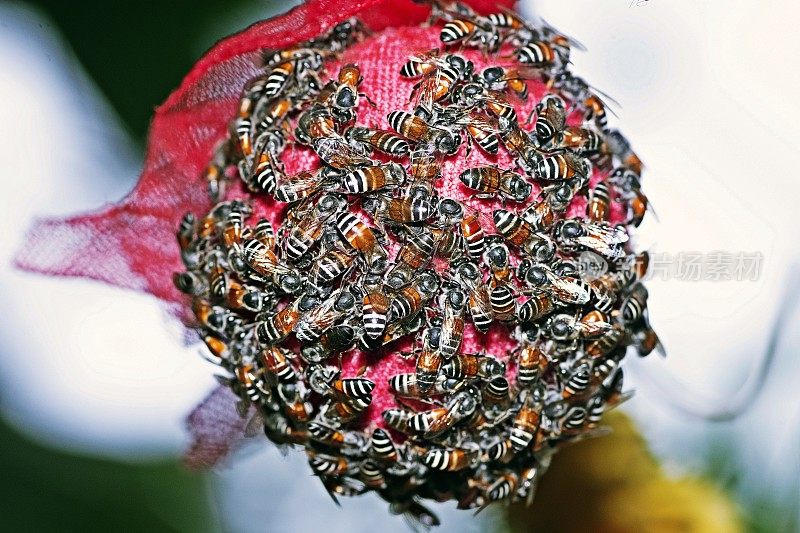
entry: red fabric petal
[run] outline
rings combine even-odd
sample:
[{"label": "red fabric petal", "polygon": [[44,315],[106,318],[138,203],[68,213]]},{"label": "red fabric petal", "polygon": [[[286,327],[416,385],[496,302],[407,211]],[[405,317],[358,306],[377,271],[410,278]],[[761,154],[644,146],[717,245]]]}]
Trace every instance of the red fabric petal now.
[{"label": "red fabric petal", "polygon": [[[86,277],[126,288],[146,291],[171,304],[177,313],[184,299],[171,282],[170,272],[182,269],[174,234],[181,217],[187,212],[202,213],[210,207],[201,174],[219,140],[224,137],[229,122],[234,115],[238,98],[246,81],[257,74],[258,49],[283,47],[312,38],[344,20],[357,15],[373,30],[420,23],[428,16],[429,8],[406,0],[363,0],[357,1],[311,0],[281,16],[254,24],[245,30],[219,42],[199,60],[181,84],[156,111],[151,128],[143,172],[134,190],[119,203],[95,213],[63,219],[38,220],[27,233],[26,244],[15,259],[16,266],[25,270],[54,275]],[[467,3],[482,14],[514,5],[509,1],[474,0]]]}]

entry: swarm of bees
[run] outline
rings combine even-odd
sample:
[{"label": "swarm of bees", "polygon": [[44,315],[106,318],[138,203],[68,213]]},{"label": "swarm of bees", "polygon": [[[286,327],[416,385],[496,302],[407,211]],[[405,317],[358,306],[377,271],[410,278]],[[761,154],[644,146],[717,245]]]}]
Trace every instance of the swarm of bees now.
[{"label": "swarm of bees", "polygon": [[[175,275],[175,286],[192,298],[193,310],[213,362],[225,372],[219,379],[240,397],[240,415],[250,417],[249,430],[263,431],[274,443],[304,447],[311,468],[333,498],[376,491],[393,510],[423,527],[439,523],[421,500],[457,500],[460,508],[481,510],[494,501],[531,500],[538,479],[558,446],[598,433],[602,414],[627,399],[620,364],[629,347],[644,356],[662,347],[648,320],[646,290],[640,281],[647,272],[647,254],[633,254],[627,229],[640,223],[648,205],[639,185],[642,165],[623,135],[607,126],[607,106],[590,86],[568,71],[570,49],[579,45],[543,22],[534,25],[507,11],[482,17],[460,3],[433,3],[431,24],[441,24],[441,49],[411,55],[397,76],[415,82],[408,108],[389,112],[384,130],[359,122],[358,106],[374,104],[361,90],[362,74],[357,64],[346,64],[330,76],[325,67],[367,32],[357,20],[350,19],[310,42],[263,54],[264,73],[247,83],[228,137],[216,151],[205,174],[210,196],[218,203],[201,220],[187,213],[177,234],[186,271]],[[506,150],[514,164],[469,167],[457,176],[442,176],[443,162],[473,150],[492,156]],[[378,383],[368,378],[369,367],[347,373],[343,363],[360,351],[374,360],[394,360],[408,369]],[[314,152],[317,167],[287,176],[280,155],[291,144]],[[494,332],[513,340],[507,353],[467,352],[465,337],[481,338]],[[548,90],[527,118],[516,113],[532,79],[544,81]],[[288,206],[277,224],[254,215],[253,203],[265,197]],[[489,210],[441,193],[443,180],[452,180],[468,196],[493,200]],[[395,398],[393,406],[368,415],[375,394]],[[479,70],[467,56],[475,49],[494,65]],[[566,216],[577,198],[585,199],[585,214]],[[241,180],[250,193],[230,195],[233,180]],[[588,273],[582,262],[588,255],[604,269]],[[610,222],[613,203],[622,204],[621,220]]]}]

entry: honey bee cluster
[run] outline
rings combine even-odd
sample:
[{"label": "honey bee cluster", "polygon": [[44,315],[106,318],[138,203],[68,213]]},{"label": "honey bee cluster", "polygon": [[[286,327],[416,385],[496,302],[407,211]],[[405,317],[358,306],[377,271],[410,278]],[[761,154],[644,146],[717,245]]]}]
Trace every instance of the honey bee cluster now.
[{"label": "honey bee cluster", "polygon": [[[178,288],[192,297],[194,312],[213,360],[226,372],[220,379],[241,398],[240,412],[277,444],[304,446],[312,469],[333,497],[376,491],[393,509],[426,526],[439,522],[420,500],[457,500],[460,508],[482,508],[494,501],[532,498],[536,481],[558,446],[596,432],[603,412],[626,399],[620,362],[631,345],[643,356],[661,346],[647,319],[647,292],[640,282],[647,269],[647,254],[633,255],[627,229],[640,223],[648,204],[638,185],[642,165],[621,134],[608,128],[605,104],[586,83],[566,70],[573,41],[543,23],[534,25],[507,11],[482,17],[458,3],[434,3],[431,22],[440,24],[441,49],[411,55],[396,75],[415,83],[407,109],[395,109],[386,117],[390,130],[359,122],[359,108],[375,105],[361,92],[362,72],[356,64],[345,64],[328,80],[327,66],[367,33],[353,18],[318,38],[284,50],[264,52],[264,72],[246,85],[229,137],[216,151],[205,176],[216,206],[202,219],[186,214],[177,233],[186,270],[174,276]],[[474,150],[492,158],[505,150],[513,164],[469,167],[454,176],[443,176],[443,163]],[[281,156],[290,144],[314,154],[314,168],[287,176]],[[529,80],[545,82],[547,90],[528,117],[516,115],[521,103],[529,100]],[[255,215],[254,203],[261,199],[287,206],[276,224]],[[388,362],[405,370],[373,382],[370,366]],[[375,413],[372,397],[381,394],[392,402]],[[480,69],[467,56],[476,49],[489,64]],[[369,355],[358,370],[346,365],[357,353]],[[509,341],[501,354],[486,339],[503,337]],[[578,199],[585,201],[585,213],[566,215]],[[230,194],[239,179],[250,192]],[[587,256],[600,270],[585,269]]]}]

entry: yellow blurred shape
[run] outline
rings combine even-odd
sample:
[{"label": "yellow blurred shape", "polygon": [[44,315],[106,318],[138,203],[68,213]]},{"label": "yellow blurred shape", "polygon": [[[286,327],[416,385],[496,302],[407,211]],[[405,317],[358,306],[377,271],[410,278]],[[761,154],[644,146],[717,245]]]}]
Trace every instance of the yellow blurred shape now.
[{"label": "yellow blurred shape", "polygon": [[[604,417],[604,423],[613,429],[612,433],[602,437],[589,439],[566,447],[556,454],[548,471],[544,474],[532,505],[516,504],[507,508],[506,521],[509,531],[516,532],[598,532],[602,533],[661,532],[717,533],[744,531],[739,510],[723,491],[701,479],[692,477],[674,478],[666,474],[651,454],[630,419],[620,412],[612,412]],[[494,512],[502,512],[503,508],[498,506]]]}]

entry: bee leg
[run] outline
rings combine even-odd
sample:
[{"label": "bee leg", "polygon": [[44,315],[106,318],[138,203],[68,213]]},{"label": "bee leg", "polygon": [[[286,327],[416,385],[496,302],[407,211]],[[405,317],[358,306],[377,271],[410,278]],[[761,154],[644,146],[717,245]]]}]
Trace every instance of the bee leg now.
[{"label": "bee leg", "polygon": [[359,96],[363,96],[366,101],[374,108],[377,108],[377,106],[375,102],[365,93],[359,93]]}]

